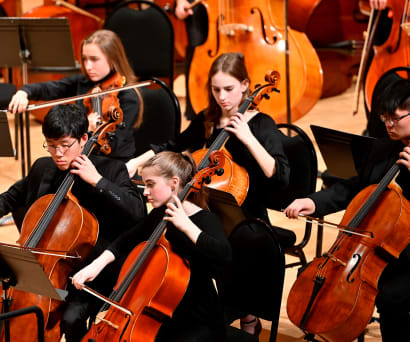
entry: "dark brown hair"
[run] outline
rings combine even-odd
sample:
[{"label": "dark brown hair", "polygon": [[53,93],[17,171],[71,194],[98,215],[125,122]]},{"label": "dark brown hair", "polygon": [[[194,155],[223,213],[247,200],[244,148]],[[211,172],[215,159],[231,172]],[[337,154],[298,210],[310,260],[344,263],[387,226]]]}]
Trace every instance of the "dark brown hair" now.
[{"label": "dark brown hair", "polygon": [[[241,53],[225,53],[216,58],[211,67],[209,71],[207,83],[208,99],[208,107],[205,111],[205,115],[207,126],[216,124],[221,116],[222,112],[213,95],[212,94],[212,78],[215,74],[219,72],[223,72],[235,78],[241,82],[246,80],[250,82],[249,76],[246,67],[244,57]],[[244,93],[242,101],[249,95],[249,89]]]}]

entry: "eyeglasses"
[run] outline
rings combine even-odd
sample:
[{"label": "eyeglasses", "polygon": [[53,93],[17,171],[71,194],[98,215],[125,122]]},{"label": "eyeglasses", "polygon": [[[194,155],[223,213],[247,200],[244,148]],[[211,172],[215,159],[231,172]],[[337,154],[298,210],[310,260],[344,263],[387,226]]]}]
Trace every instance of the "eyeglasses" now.
[{"label": "eyeglasses", "polygon": [[54,146],[55,145],[49,145],[45,140],[42,147],[50,153],[55,153],[57,150],[61,152],[60,153],[64,154],[74,145],[77,140],[75,140],[70,144],[66,144]]},{"label": "eyeglasses", "polygon": [[391,125],[393,125],[397,124],[397,122],[404,118],[408,116],[410,116],[410,111],[409,113],[396,117],[392,117],[391,115],[387,114],[380,115],[380,119],[383,123],[387,123]]}]

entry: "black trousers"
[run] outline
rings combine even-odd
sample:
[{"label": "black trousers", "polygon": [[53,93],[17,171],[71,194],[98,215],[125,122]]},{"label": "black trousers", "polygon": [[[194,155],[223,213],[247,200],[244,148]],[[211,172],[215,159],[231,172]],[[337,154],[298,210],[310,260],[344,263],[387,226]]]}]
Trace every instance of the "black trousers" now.
[{"label": "black trousers", "polygon": [[94,318],[103,304],[102,302],[84,291],[80,291],[73,289],[70,293],[67,299],[67,303],[60,324],[61,332],[65,334],[65,338],[66,342],[80,342],[88,330],[87,321],[90,317]]},{"label": "black trousers", "polygon": [[380,326],[383,342],[389,342],[410,341],[410,326],[409,322],[410,308],[410,264],[409,257],[405,250],[398,260],[391,263],[386,267],[381,276],[378,284],[379,292],[376,298],[376,304],[380,317]]}]

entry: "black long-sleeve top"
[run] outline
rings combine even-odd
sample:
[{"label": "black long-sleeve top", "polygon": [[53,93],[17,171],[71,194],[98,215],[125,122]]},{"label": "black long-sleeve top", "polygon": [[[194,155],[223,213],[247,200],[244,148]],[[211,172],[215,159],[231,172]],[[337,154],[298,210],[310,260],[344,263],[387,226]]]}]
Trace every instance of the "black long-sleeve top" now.
[{"label": "black long-sleeve top", "polygon": [[[123,121],[124,127],[120,127],[116,130],[114,138],[110,143],[112,150],[108,156],[112,158],[119,159],[123,161],[127,161],[133,157],[136,152],[134,136],[134,130],[133,126],[138,118],[140,106],[136,92],[132,89],[118,92],[118,97],[121,108],[123,112]],[[86,78],[81,74],[76,75],[71,75],[60,80],[35,83],[25,85],[20,89],[27,93],[30,100],[52,100],[86,94],[100,82],[96,83]],[[83,100],[78,100],[77,104],[84,107]]]},{"label": "black long-sleeve top", "polygon": [[[314,201],[316,208],[314,215],[320,217],[346,208],[351,201],[361,190],[370,185],[379,183],[382,178],[392,166],[399,158],[399,153],[403,150],[404,146],[401,141],[393,141],[386,138],[376,140],[361,169],[359,170],[358,175],[347,180],[335,184],[328,188],[316,193],[310,195],[309,197]],[[410,200],[410,173],[405,167],[400,167],[400,172],[395,182],[402,188],[403,194],[406,199]],[[410,262],[410,246],[409,245],[406,250]]]},{"label": "black long-sleeve top", "polygon": [[[85,182],[77,176],[71,191],[78,200],[80,205],[95,215],[99,225],[99,233],[97,242],[87,260],[93,260],[120,234],[130,228],[145,215],[145,205],[135,186],[131,183],[125,164],[117,160],[100,156],[91,155],[90,159],[103,177],[95,187]],[[28,210],[37,199],[47,194],[54,194],[57,190],[68,171],[62,171],[58,169],[51,157],[43,157],[35,161],[26,177],[17,182],[6,191],[0,195],[0,217],[11,212],[16,213],[15,217],[17,227],[21,224],[22,219]],[[110,289],[114,283],[102,284],[104,289]],[[112,275],[109,271],[108,278],[113,283]],[[101,287],[92,285],[96,290]]]},{"label": "black long-sleeve top", "polygon": [[[184,327],[189,326],[190,322],[223,330],[224,322],[222,312],[212,278],[216,278],[218,274],[231,259],[231,248],[223,230],[222,224],[216,215],[208,211],[202,210],[190,216],[191,221],[202,230],[195,245],[183,232],[169,223],[165,236],[170,243],[174,252],[189,262],[190,272],[190,278],[188,287],[182,300],[174,312],[172,320],[165,323],[161,329],[178,326]],[[116,239],[108,248],[118,259],[123,253],[127,254],[139,243],[148,239],[152,232],[164,216],[164,207],[155,209],[139,224]]]},{"label": "black long-sleeve top", "polygon": [[[247,148],[236,136],[232,135],[227,142],[225,146],[235,162],[246,169],[249,175],[250,184],[248,194],[242,206],[244,213],[247,217],[257,217],[269,222],[266,209],[269,196],[273,196],[274,192],[284,188],[288,185],[289,181],[290,170],[287,157],[285,155],[276,124],[270,116],[262,113],[258,113],[248,122],[251,132],[266,150],[276,160],[276,172],[270,179],[266,176],[255,159]],[[213,132],[210,138],[206,140],[204,123],[205,119],[204,113],[200,112],[192,121],[188,128],[183,132],[173,141],[169,141],[161,145],[150,145],[155,153],[165,150],[169,150],[180,152],[187,150],[191,152],[211,145],[222,129],[214,128]]]}]

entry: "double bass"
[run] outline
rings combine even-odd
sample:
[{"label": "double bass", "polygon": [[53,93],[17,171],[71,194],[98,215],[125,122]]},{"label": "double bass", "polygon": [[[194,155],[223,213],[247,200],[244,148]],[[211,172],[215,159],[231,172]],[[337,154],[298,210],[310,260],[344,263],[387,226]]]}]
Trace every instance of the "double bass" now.
[{"label": "double bass", "polygon": [[306,333],[318,335],[327,341],[338,342],[350,341],[361,334],[370,320],[374,309],[375,299],[378,292],[377,284],[381,274],[390,260],[398,258],[400,254],[407,246],[410,240],[410,229],[408,224],[410,212],[410,203],[403,195],[399,187],[390,183],[399,171],[398,165],[394,164],[382,179],[378,185],[371,185],[362,190],[351,202],[348,206],[341,222],[342,226],[349,227],[351,231],[340,233],[329,251],[319,258],[315,258],[296,280],[290,291],[287,304],[287,310],[289,319]]},{"label": "double bass", "polygon": [[[410,67],[410,26],[409,19],[410,13],[409,0],[390,0],[389,15],[392,20],[392,25],[390,33],[387,39],[382,45],[373,47],[374,54],[367,72],[364,83],[364,95],[366,107],[370,112],[371,108],[373,92],[378,81],[385,72],[397,67]],[[408,78],[407,72],[403,74],[404,78]]]},{"label": "double bass", "polygon": [[[137,245],[127,258],[121,270],[118,281],[112,293],[97,315],[97,323],[94,323],[82,341],[86,342],[91,341],[100,342],[111,341],[134,342],[153,342],[164,319],[172,317],[173,312],[183,297],[189,282],[190,274],[189,266],[186,261],[175,253],[165,236],[167,221],[163,219],[156,227],[147,241]],[[178,196],[182,203],[192,191],[199,191],[204,183],[215,173],[220,174],[224,166],[224,155],[219,151],[215,151],[210,157],[210,166],[199,171],[185,187]],[[97,294],[88,288],[84,287],[87,292]]]},{"label": "double bass", "polygon": [[323,69],[324,82],[323,87],[322,98],[336,95],[341,93],[347,89],[352,85],[353,77],[357,72],[357,69],[360,63],[360,59],[364,39],[363,34],[366,29],[366,25],[369,17],[361,11],[359,0],[288,0],[289,26],[306,34],[316,49]]},{"label": "double bass", "polygon": [[[207,103],[203,93],[206,88],[207,76],[204,70],[208,70],[216,57],[227,52],[241,52],[245,57],[247,68],[251,81],[255,84],[262,84],[266,70],[276,70],[283,76],[289,70],[290,88],[289,95],[284,91],[273,101],[267,101],[260,106],[261,110],[274,118],[276,122],[286,122],[287,113],[289,108],[292,121],[296,120],[307,113],[316,103],[320,97],[323,83],[321,65],[317,55],[306,35],[289,28],[288,32],[289,60],[289,69],[286,65],[286,50],[284,14],[283,1],[255,0],[250,1],[242,0],[229,1],[225,0],[208,0],[203,2],[208,14],[208,36],[204,44],[196,46],[189,73],[189,91],[193,107],[196,113],[206,107]],[[290,98],[290,104],[286,103]]]}]

